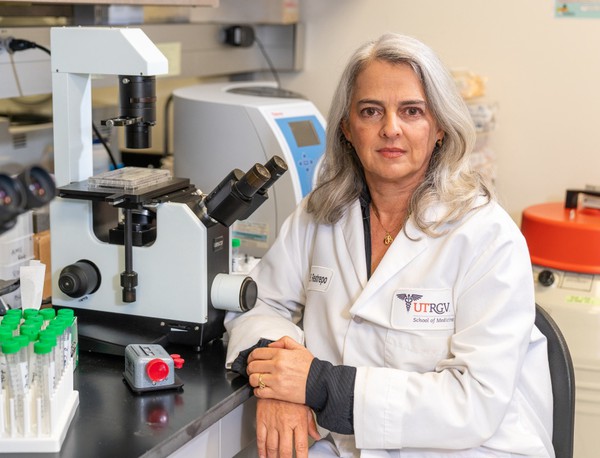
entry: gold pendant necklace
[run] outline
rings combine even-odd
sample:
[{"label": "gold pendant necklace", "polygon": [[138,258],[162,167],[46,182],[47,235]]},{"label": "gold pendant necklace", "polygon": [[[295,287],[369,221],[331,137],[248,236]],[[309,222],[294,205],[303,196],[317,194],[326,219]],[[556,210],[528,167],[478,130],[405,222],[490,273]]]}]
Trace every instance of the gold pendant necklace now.
[{"label": "gold pendant necklace", "polygon": [[384,236],[383,242],[385,245],[389,245],[393,242],[393,238],[390,233],[386,231],[385,238]]},{"label": "gold pendant necklace", "polygon": [[378,212],[375,207],[371,203],[371,207],[373,210],[373,212],[379,224],[385,232],[385,237],[384,235],[383,243],[387,246],[388,246],[392,243],[394,239],[391,234],[383,225],[380,219]]}]

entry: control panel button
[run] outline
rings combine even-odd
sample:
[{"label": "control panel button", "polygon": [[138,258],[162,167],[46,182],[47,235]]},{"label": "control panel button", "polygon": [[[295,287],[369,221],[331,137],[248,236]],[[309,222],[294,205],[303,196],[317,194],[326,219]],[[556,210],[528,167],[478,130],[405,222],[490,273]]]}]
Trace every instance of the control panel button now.
[{"label": "control panel button", "polygon": [[155,358],[150,361],[146,364],[146,372],[149,378],[154,382],[159,382],[164,380],[168,377],[169,373],[169,368],[166,362],[159,358]]},{"label": "control panel button", "polygon": [[552,285],[555,281],[555,277],[553,272],[549,270],[544,270],[539,273],[538,278],[539,283],[544,286],[548,287]]}]

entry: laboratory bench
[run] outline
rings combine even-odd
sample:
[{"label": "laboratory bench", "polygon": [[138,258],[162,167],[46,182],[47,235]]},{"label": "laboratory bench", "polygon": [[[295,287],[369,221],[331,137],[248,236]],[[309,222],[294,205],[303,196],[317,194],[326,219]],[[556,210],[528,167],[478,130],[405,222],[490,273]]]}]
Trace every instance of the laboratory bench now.
[{"label": "laboratory bench", "polygon": [[2,457],[27,458],[112,458],[185,456],[208,457],[231,457],[254,441],[254,423],[255,401],[246,379],[225,369],[225,345],[220,338],[209,343],[199,353],[188,347],[165,347],[170,354],[179,353],[185,360],[183,367],[175,371],[184,386],[178,390],[166,390],[134,394],[123,378],[124,357],[90,352],[80,352],[78,366],[74,372],[74,388],[79,394],[79,404],[59,453],[22,453],[0,454]]}]

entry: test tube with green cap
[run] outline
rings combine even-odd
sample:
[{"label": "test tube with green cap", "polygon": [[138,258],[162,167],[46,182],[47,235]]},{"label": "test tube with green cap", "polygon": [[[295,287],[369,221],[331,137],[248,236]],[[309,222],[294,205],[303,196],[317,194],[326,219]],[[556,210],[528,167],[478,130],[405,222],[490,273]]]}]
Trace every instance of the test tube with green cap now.
[{"label": "test tube with green cap", "polygon": [[[1,322],[16,322],[20,323],[21,317],[21,315],[6,313],[2,318]],[[9,312],[11,311],[10,309]]]},{"label": "test tube with green cap", "polygon": [[29,388],[29,384],[31,375],[29,371],[30,367],[30,360],[32,359],[33,349],[30,344],[30,340],[29,336],[20,334],[12,338],[16,341],[22,346],[19,352],[19,358],[22,364],[20,367],[21,375],[23,379],[24,383],[25,392],[27,392]]},{"label": "test tube with green cap", "polygon": [[6,311],[5,316],[16,316],[20,318],[22,317],[22,310],[20,309],[10,309]]},{"label": "test tube with green cap", "polygon": [[49,367],[49,375],[52,382],[53,387],[56,387],[58,383],[58,379],[56,375],[56,362],[58,358],[57,354],[59,353],[57,350],[57,340],[56,335],[51,332],[42,331],[39,335],[39,342],[43,342],[48,344],[51,348],[51,353]]},{"label": "test tube with green cap", "polygon": [[49,334],[54,336],[56,342],[56,346],[54,354],[56,363],[55,368],[56,379],[57,383],[60,379],[62,375],[64,368],[64,339],[63,337],[64,329],[59,323],[55,323],[52,320],[53,325],[48,325],[40,334],[40,340],[44,334],[44,336]]},{"label": "test tube with green cap", "polygon": [[55,318],[56,314],[55,310],[53,308],[49,307],[50,308],[46,308],[40,309],[39,313],[42,317],[44,322],[42,328],[44,328]]},{"label": "test tube with green cap", "polygon": [[12,331],[7,327],[0,326],[0,402],[0,426],[0,437],[4,437],[6,430],[6,415],[5,410],[6,404],[2,395],[5,389],[7,390],[7,365],[5,356],[2,350],[2,344],[7,341],[12,339]]},{"label": "test tube with green cap", "polygon": [[30,341],[33,342],[37,341],[39,335],[40,329],[37,325],[32,323],[24,322],[19,328],[19,334],[22,335],[26,335],[30,336]]},{"label": "test tube with green cap", "polygon": [[231,272],[238,272],[242,270],[242,266],[241,266],[243,258],[242,254],[240,253],[241,241],[239,238],[232,238],[231,241],[232,248],[231,253]]},{"label": "test tube with green cap", "polygon": [[39,310],[37,309],[32,308],[28,308],[23,310],[23,317],[26,321],[29,317],[39,315]]},{"label": "test tube with green cap", "polygon": [[56,318],[51,321],[48,325],[46,329],[53,328],[60,332],[56,335],[61,341],[56,343],[63,346],[63,351],[66,347],[66,331],[67,325],[64,320],[65,319],[60,318]]},{"label": "test tube with green cap", "polygon": [[5,326],[0,326],[0,343],[13,337],[12,332],[12,331],[9,327]]},{"label": "test tube with green cap", "polygon": [[8,386],[6,381],[7,377],[6,360],[2,351],[2,344],[7,341],[12,339],[13,335],[12,330],[4,326],[0,326],[0,392]]},{"label": "test tube with green cap", "polygon": [[27,360],[29,363],[29,378],[33,377],[34,360],[33,345],[38,339],[40,333],[35,325],[27,324],[22,324],[19,328],[19,338],[27,338]]},{"label": "test tube with green cap", "polygon": [[11,436],[23,436],[25,430],[24,419],[24,408],[25,382],[22,376],[23,371],[21,368],[24,363],[21,359],[21,344],[14,338],[2,344],[2,350],[5,356],[7,363],[7,391],[8,397],[7,401],[8,411],[7,421]]},{"label": "test tube with green cap", "polygon": [[69,336],[70,354],[70,358],[74,359],[75,365],[78,358],[78,350],[77,345],[78,339],[77,333],[78,333],[74,310],[69,308],[60,308],[57,313],[57,317],[62,317],[60,318],[67,320],[63,317],[68,317],[68,328]]},{"label": "test tube with green cap", "polygon": [[25,324],[30,325],[34,325],[39,329],[37,330],[41,330],[42,326],[43,326],[44,320],[42,316],[38,314],[38,315],[29,316],[23,321],[22,325]]},{"label": "test tube with green cap", "polygon": [[34,385],[36,404],[36,413],[38,429],[38,435],[46,435],[50,433],[50,400],[54,390],[54,375],[51,368],[53,364],[52,357],[52,346],[50,342],[43,341],[39,341],[34,344],[35,365],[34,363]]},{"label": "test tube with green cap", "polygon": [[19,318],[15,316],[5,315],[0,323],[0,327],[4,327],[11,330],[12,335],[14,336],[18,335],[18,330],[20,323],[20,318]]},{"label": "test tube with green cap", "polygon": [[64,316],[69,317],[72,321],[74,317],[74,310],[72,309],[66,308],[62,308],[58,310],[57,315],[58,316]]},{"label": "test tube with green cap", "polygon": [[74,316],[70,314],[62,314],[58,313],[53,323],[58,323],[65,328],[64,329],[63,337],[65,354],[64,355],[65,361],[65,365],[67,365],[71,358],[72,352],[72,327]]}]

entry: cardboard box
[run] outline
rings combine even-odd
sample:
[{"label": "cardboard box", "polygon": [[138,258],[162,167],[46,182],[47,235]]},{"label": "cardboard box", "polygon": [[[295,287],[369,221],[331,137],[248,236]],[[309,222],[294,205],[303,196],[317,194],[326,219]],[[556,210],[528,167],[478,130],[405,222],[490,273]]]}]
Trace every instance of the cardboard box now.
[{"label": "cardboard box", "polygon": [[34,253],[34,258],[40,260],[45,266],[45,276],[42,300],[51,297],[52,293],[51,263],[50,250],[50,230],[46,230],[33,235]]}]

